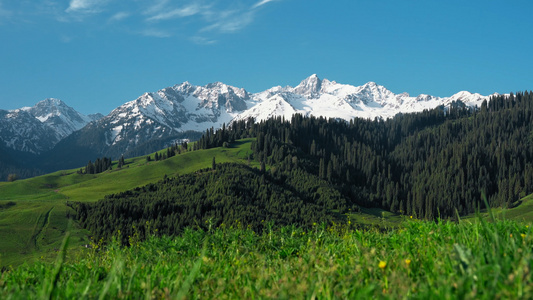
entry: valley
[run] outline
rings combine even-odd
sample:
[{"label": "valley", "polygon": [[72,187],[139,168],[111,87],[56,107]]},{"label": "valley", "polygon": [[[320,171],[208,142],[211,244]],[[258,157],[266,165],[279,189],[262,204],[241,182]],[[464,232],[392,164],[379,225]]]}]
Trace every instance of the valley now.
[{"label": "valley", "polygon": [[[199,140],[169,156],[170,147],[148,155],[113,162],[109,169],[97,174],[83,174],[83,166],[32,178],[0,183],[0,219],[1,259],[6,281],[0,281],[0,295],[75,297],[138,297],[144,293],[170,298],[192,295],[209,298],[255,296],[280,297],[301,295],[331,297],[394,297],[407,294],[420,296],[525,297],[533,294],[526,268],[531,257],[532,187],[531,148],[531,94],[518,93],[516,98],[496,97],[477,110],[454,107],[398,116],[387,120],[354,119],[349,122],[296,115],[287,120],[278,117],[259,122],[240,120],[218,130],[207,130]],[[487,275],[486,268],[502,270]],[[495,150],[493,140],[502,141]],[[361,283],[353,289],[354,280]],[[293,273],[309,275],[295,277]]]}]

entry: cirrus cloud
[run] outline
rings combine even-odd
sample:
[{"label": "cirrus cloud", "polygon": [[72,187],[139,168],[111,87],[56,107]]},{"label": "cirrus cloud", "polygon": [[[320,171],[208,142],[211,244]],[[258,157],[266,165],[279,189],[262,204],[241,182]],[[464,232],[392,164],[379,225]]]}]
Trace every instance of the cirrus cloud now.
[{"label": "cirrus cloud", "polygon": [[[12,3],[6,9],[5,0],[0,0],[0,22],[7,19],[16,14],[19,20],[27,19],[36,24],[46,18],[64,23],[77,22],[88,28],[99,30],[117,28],[124,33],[163,38],[184,38],[197,44],[208,45],[216,43],[222,34],[228,34],[235,33],[245,28],[255,21],[260,12],[260,8],[272,2],[282,0],[233,0],[229,1],[209,0],[139,0],[129,1],[107,0],[51,0],[27,1]],[[41,20],[35,18],[36,14]]]},{"label": "cirrus cloud", "polygon": [[[4,3],[0,2],[0,18],[4,19],[10,17],[12,14],[12,12],[8,10],[3,8],[3,4]],[[0,22],[2,21],[1,19]]]},{"label": "cirrus cloud", "polygon": [[111,0],[71,0],[69,4],[69,6],[66,10],[67,13],[77,13],[75,12],[84,13],[96,13],[101,12],[102,8]]}]

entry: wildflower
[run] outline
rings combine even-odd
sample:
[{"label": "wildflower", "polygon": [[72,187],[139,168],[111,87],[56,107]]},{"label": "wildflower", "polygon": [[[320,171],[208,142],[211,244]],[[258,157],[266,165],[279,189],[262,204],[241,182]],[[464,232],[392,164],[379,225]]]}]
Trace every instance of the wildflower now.
[{"label": "wildflower", "polygon": [[413,217],[411,214],[410,218],[412,219]]},{"label": "wildflower", "polygon": [[411,262],[411,260],[409,259],[405,259],[404,261],[407,266],[409,266]]},{"label": "wildflower", "polygon": [[526,234],[522,233],[521,236],[523,238],[527,237],[526,236]]},{"label": "wildflower", "polygon": [[387,262],[385,261],[380,261],[378,265],[380,269],[384,269],[387,265]]},{"label": "wildflower", "polygon": [[513,236],[511,233],[510,235],[511,239]]}]

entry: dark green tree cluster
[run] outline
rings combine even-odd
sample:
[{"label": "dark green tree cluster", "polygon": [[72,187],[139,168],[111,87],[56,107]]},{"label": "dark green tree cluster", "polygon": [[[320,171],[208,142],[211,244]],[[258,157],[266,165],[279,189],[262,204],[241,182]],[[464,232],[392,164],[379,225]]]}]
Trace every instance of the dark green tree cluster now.
[{"label": "dark green tree cluster", "polygon": [[[483,206],[485,196],[491,206],[510,206],[521,197],[533,192],[533,94],[528,92],[493,97],[478,109],[470,109],[458,101],[448,106],[413,114],[404,114],[388,120],[377,119],[373,120],[355,119],[348,122],[296,115],[288,122],[279,117],[250,125],[247,129],[242,125],[243,121],[238,122],[244,130],[234,136],[250,135],[258,138],[253,146],[254,157],[263,163],[275,166],[281,172],[288,169],[292,159],[299,162],[298,166],[335,186],[349,200],[348,205],[379,207],[395,212],[417,216],[422,218],[451,217],[457,213],[468,214]],[[199,147],[215,147],[224,142],[225,137],[220,130],[205,135]]]},{"label": "dark green tree cluster", "polygon": [[153,153],[169,147],[171,147],[175,144],[177,140],[181,140],[196,141],[200,139],[202,135],[202,132],[192,131],[184,131],[170,137],[158,139],[151,139],[147,142],[144,143],[137,146],[132,149],[128,149],[124,154],[125,158],[132,157],[137,157],[146,155],[149,153]]},{"label": "dark green tree cluster", "polygon": [[125,161],[124,156],[122,155],[117,164],[118,169],[119,168],[121,168],[126,164]]},{"label": "dark green tree cluster", "polygon": [[235,121],[227,128],[224,123],[221,129],[215,131],[213,128],[207,129],[203,136],[193,145],[193,150],[214,148],[215,147],[223,147],[225,142],[229,144],[234,142],[235,140],[254,136],[252,130],[254,123],[254,119],[246,119],[248,120]]},{"label": "dark green tree cluster", "polygon": [[313,222],[328,222],[331,218],[330,209],[343,201],[342,196],[324,182],[300,170],[296,170],[285,178],[276,178],[242,164],[217,164],[216,171],[208,169],[175,178],[167,178],[159,182],[117,194],[111,195],[95,203],[80,203],[70,204],[75,208],[77,217],[82,226],[88,229],[99,239],[118,235],[124,244],[128,244],[128,238],[136,234],[142,239],[146,235],[148,228],[153,233],[168,235],[178,234],[186,227],[198,227],[206,229],[210,226],[233,225],[249,226],[256,231],[262,231],[268,222],[278,225],[298,224],[305,227],[312,226]]},{"label": "dark green tree cluster", "polygon": [[89,161],[85,167],[79,170],[78,169],[78,174],[96,174],[101,173],[107,170],[111,169],[112,163],[112,159],[110,158],[104,157],[102,158],[97,158],[96,162]]},{"label": "dark green tree cluster", "polygon": [[[166,149],[167,150],[160,153],[161,152],[156,152],[154,155],[154,160],[157,161],[164,160],[168,158],[170,158],[174,156],[188,151],[188,143],[186,142],[180,143],[182,144],[175,143],[171,146]],[[152,161],[151,156],[147,156],[147,161]]]}]

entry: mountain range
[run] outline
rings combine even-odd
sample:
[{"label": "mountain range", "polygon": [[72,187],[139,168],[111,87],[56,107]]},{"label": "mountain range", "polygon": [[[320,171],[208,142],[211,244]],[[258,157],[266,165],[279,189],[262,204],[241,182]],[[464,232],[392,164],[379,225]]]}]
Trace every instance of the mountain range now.
[{"label": "mountain range", "polygon": [[58,99],[49,98],[39,102],[34,107],[26,107],[10,111],[0,110],[0,137],[6,147],[20,151],[38,154],[51,149],[60,141],[75,131],[81,129],[90,122],[102,118],[104,115],[98,114],[86,116],[78,112]]},{"label": "mountain range", "polygon": [[[369,82],[361,86],[353,86],[323,79],[313,74],[295,87],[274,87],[258,93],[249,93],[245,89],[233,87],[220,82],[211,83],[204,86],[196,86],[187,82],[143,95],[118,107],[106,116],[100,114],[85,116],[57,99],[46,99],[33,106],[8,111],[0,109],[0,152],[11,151],[11,157],[21,157],[27,153],[35,157],[31,165],[47,171],[82,166],[89,160],[104,156],[116,159],[121,155],[129,156],[140,155],[155,151],[182,140],[194,140],[211,127],[216,129],[235,120],[253,118],[257,121],[279,116],[290,119],[294,113],[349,120],[353,118],[390,118],[399,113],[412,113],[441,106],[445,108],[456,100],[470,107],[478,106],[490,97],[463,91],[449,97],[437,97],[423,94],[412,98],[408,93],[395,94],[384,87],[373,82]],[[28,165],[27,161],[19,164]]]}]

